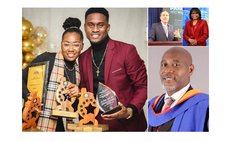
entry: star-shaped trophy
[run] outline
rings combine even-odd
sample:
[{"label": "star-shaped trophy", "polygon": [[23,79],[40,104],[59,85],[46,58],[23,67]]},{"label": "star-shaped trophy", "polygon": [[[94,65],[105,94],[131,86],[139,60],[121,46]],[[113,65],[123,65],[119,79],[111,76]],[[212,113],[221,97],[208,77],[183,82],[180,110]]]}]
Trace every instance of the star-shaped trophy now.
[{"label": "star-shaped trophy", "polygon": [[[97,116],[99,112],[99,108],[94,97],[94,94],[90,92],[87,92],[86,88],[81,88],[80,97],[77,99],[79,99],[78,108],[78,112],[82,119],[80,119],[79,123],[73,124],[68,124],[68,129],[80,132],[89,132],[96,131],[98,132],[103,131],[107,131],[108,129],[108,125],[106,124],[98,124],[96,117]],[[93,124],[90,124],[91,123]]]}]

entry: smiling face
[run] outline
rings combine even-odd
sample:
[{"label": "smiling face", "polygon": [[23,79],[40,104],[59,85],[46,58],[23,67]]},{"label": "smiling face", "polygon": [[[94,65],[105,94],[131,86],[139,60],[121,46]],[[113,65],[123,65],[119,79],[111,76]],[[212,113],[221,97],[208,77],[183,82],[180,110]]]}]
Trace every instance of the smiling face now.
[{"label": "smiling face", "polygon": [[189,16],[191,20],[200,20],[201,18],[201,11],[197,8],[192,8],[190,11]]},{"label": "smiling face", "polygon": [[89,39],[91,43],[99,43],[107,36],[110,29],[110,25],[106,19],[106,16],[100,13],[91,13],[93,14],[89,14],[86,19],[85,22],[84,26],[87,38]]},{"label": "smiling face", "polygon": [[75,32],[67,32],[63,37],[62,43],[61,44],[62,54],[64,58],[65,59],[69,61],[72,61],[76,60],[78,56],[79,56],[81,51],[83,47],[83,43],[79,34]]},{"label": "smiling face", "polygon": [[198,20],[200,16],[198,15],[200,14],[195,11],[194,10],[191,14],[192,21],[193,20]]},{"label": "smiling face", "polygon": [[190,54],[184,49],[177,47],[175,47],[171,49],[167,50],[163,56],[161,63],[160,72],[161,81],[163,86],[166,90],[169,95],[171,95],[186,86],[190,81],[190,76],[191,76],[194,69],[194,65],[192,63],[192,59]]}]

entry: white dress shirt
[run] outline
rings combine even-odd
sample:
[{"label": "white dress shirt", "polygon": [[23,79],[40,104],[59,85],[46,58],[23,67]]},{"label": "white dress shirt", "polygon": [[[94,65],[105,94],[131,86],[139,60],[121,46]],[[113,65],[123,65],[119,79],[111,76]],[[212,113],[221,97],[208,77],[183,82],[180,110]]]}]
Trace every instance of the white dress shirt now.
[{"label": "white dress shirt", "polygon": [[[170,108],[174,107],[177,103],[179,101],[189,88],[190,87],[190,83],[188,83],[185,87],[171,95],[171,96],[175,101],[171,104]],[[170,96],[166,93],[168,92],[165,93],[165,98],[169,97]]]},{"label": "white dress shirt", "polygon": [[168,38],[168,28],[167,24],[165,24],[161,22],[166,35]]}]

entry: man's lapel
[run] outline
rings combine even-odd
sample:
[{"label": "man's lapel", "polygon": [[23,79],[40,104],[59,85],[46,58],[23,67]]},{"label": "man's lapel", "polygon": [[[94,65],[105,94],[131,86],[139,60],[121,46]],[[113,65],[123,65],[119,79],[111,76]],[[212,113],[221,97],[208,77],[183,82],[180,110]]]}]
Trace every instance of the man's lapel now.
[{"label": "man's lapel", "polygon": [[115,53],[114,45],[114,41],[110,39],[108,43],[108,47],[106,48],[108,48],[106,52],[107,52],[106,55],[105,59],[104,74],[104,78],[105,84],[109,83],[107,82],[109,77],[109,73],[111,69],[112,62],[114,53]]},{"label": "man's lapel", "polygon": [[87,55],[87,59],[86,57],[87,61],[87,65],[86,63],[87,70],[83,72],[87,72],[88,80],[89,80],[90,90],[86,90],[92,92],[93,92],[93,78],[92,63],[92,58],[91,54],[92,50],[92,47],[90,47],[90,49]]}]

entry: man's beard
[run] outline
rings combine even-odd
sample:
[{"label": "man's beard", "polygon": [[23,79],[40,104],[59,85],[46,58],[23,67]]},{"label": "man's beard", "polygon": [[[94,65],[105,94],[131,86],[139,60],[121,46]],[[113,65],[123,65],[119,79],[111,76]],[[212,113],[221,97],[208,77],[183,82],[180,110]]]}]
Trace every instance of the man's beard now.
[{"label": "man's beard", "polygon": [[171,92],[176,90],[176,85],[166,86],[163,84],[162,85],[163,89],[168,92]]}]

